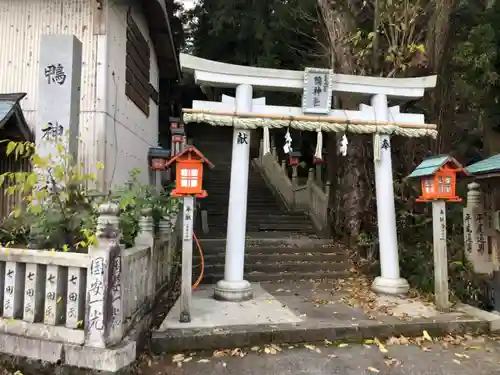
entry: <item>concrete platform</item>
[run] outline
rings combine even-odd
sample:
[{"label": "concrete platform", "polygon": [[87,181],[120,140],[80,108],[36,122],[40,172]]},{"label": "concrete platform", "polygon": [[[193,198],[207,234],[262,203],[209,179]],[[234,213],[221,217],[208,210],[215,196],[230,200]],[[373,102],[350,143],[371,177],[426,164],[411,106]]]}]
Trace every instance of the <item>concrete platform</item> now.
[{"label": "concrete platform", "polygon": [[421,336],[424,329],[434,336],[445,334],[475,334],[489,332],[490,324],[486,319],[475,317],[458,310],[447,313],[440,313],[429,303],[413,298],[399,297],[367,296],[366,306],[356,306],[346,302],[352,295],[351,287],[338,288],[330,282],[299,282],[254,284],[255,300],[238,303],[216,301],[210,298],[212,286],[207,286],[193,293],[193,322],[182,324],[178,322],[179,310],[178,305],[170,312],[160,328],[152,333],[152,348],[154,353],[177,352],[188,350],[198,350],[243,347],[273,343],[294,343],[330,340],[359,341],[376,337],[381,339],[399,335],[410,337]]},{"label": "concrete platform", "polygon": [[303,320],[301,319],[274,296],[270,294],[257,283],[252,284],[254,295],[252,300],[241,302],[231,302],[217,301],[213,298],[213,285],[203,285],[193,293],[192,310],[192,321],[189,323],[179,323],[180,309],[180,300],[178,300],[165,319],[157,331],[162,332],[172,329],[207,328],[242,325],[295,323]]}]

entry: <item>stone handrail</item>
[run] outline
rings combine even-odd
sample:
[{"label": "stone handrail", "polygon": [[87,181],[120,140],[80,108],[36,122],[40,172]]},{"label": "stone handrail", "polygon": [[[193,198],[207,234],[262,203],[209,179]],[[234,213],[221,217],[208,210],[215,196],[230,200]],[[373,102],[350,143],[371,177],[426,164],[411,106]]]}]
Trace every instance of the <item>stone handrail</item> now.
[{"label": "stone handrail", "polygon": [[[315,181],[310,178],[309,181],[310,186],[309,189],[310,193],[309,208],[309,213],[315,227],[319,232],[324,233],[328,233],[328,209],[330,189],[330,185],[328,184],[326,185],[324,191]],[[310,173],[313,171],[311,168]]]},{"label": "stone handrail", "polygon": [[260,170],[267,183],[282,200],[289,210],[306,212],[310,217],[317,231],[321,233],[328,233],[328,207],[330,188],[328,181],[324,189],[320,187],[315,179],[315,172],[312,167],[309,171],[307,182],[303,185],[299,185],[297,171],[297,166],[293,166],[292,178],[290,179],[287,172],[287,165],[285,160],[279,161],[275,146],[270,153],[264,155],[261,142],[260,155],[254,162]]},{"label": "stone handrail", "polygon": [[0,334],[12,335],[12,340],[35,340],[29,347],[58,347],[50,350],[27,350],[16,344],[2,346],[3,353],[28,357],[53,362],[64,359],[66,364],[81,367],[89,367],[100,370],[113,371],[119,364],[113,362],[95,361],[81,353],[86,346],[91,351],[110,350],[131,336],[130,332],[144,329],[139,323],[151,310],[152,304],[172,281],[172,265],[180,250],[178,212],[160,222],[158,232],[154,234],[151,210],[144,211],[140,223],[140,230],[134,247],[126,249],[120,243],[121,235],[118,226],[118,207],[112,203],[99,206],[97,244],[89,246],[88,253],[78,253],[10,248],[0,248],[0,295],[2,301],[0,315]]},{"label": "stone handrail", "polygon": [[269,154],[263,156],[255,161],[263,173],[267,183],[273,187],[275,191],[281,198],[283,202],[289,209],[293,209],[295,205],[295,201],[294,196],[295,192],[291,181],[285,173],[284,168],[286,168],[286,164],[279,165],[274,154]]}]

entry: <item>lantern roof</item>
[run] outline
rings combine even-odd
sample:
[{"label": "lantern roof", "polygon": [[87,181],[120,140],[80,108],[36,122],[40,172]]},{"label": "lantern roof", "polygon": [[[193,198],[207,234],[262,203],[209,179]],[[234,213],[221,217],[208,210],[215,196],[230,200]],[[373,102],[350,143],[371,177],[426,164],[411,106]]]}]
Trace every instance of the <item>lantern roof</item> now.
[{"label": "lantern roof", "polygon": [[500,154],[497,154],[488,158],[472,164],[465,168],[467,172],[472,175],[477,175],[496,172],[500,171]]},{"label": "lantern roof", "polygon": [[423,160],[417,167],[408,177],[409,178],[423,177],[433,175],[441,169],[444,165],[448,164],[452,164],[454,168],[458,170],[462,175],[468,175],[468,174],[457,160],[451,156],[447,155],[440,155],[432,157]]},{"label": "lantern roof", "polygon": [[180,158],[181,156],[194,154],[195,155],[204,163],[210,168],[214,168],[214,164],[209,161],[195,146],[191,145],[187,145],[184,149],[184,150],[179,153],[173,157],[173,158],[168,161],[165,167],[168,167]]},{"label": "lantern roof", "polygon": [[148,151],[148,155],[150,158],[159,157],[167,158],[170,157],[171,153],[171,150],[169,149],[165,149],[161,147],[150,147]]}]

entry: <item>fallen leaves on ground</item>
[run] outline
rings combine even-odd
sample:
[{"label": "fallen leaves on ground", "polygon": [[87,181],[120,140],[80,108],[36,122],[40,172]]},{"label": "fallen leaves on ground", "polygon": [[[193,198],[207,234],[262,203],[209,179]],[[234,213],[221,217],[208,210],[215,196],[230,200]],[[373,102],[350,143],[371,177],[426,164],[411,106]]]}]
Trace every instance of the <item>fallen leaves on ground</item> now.
[{"label": "fallen leaves on ground", "polygon": [[185,359],[185,355],[183,354],[175,354],[172,358],[172,362],[175,363],[181,362]]},{"label": "fallen leaves on ground", "polygon": [[373,367],[368,367],[367,370],[374,373],[378,373],[381,371]]},{"label": "fallen leaves on ground", "polygon": [[395,358],[390,358],[384,361],[387,366],[393,368],[391,367],[396,367],[400,366],[402,362],[399,360]]},{"label": "fallen leaves on ground", "polygon": [[231,356],[241,357],[241,358],[246,356],[246,352],[239,348],[234,348],[236,349],[223,349],[215,350],[213,353],[213,357],[220,358],[220,357]]},{"label": "fallen leaves on ground", "polygon": [[330,303],[331,301],[324,299],[314,297],[311,301],[315,304],[319,306],[320,305],[326,305]]},{"label": "fallen leaves on ground", "polygon": [[375,337],[374,342],[378,347],[380,352],[386,354],[384,353],[388,353],[388,351],[382,343],[376,338]]},{"label": "fallen leaves on ground", "polygon": [[273,344],[269,344],[271,345],[267,345],[264,347],[264,351],[266,354],[270,354],[273,355],[277,354],[277,353],[282,351],[281,347],[278,347],[280,346]]},{"label": "fallen leaves on ground", "polygon": [[321,350],[314,345],[308,344],[304,344],[304,347],[310,350],[314,351],[318,353],[321,353]]},{"label": "fallen leaves on ground", "polygon": [[424,330],[423,333],[423,338],[428,341],[433,342],[433,339],[432,338],[426,330]]},{"label": "fallen leaves on ground", "polygon": [[[377,314],[382,314],[392,316],[404,321],[410,321],[416,317],[411,317],[405,312],[399,312],[394,309],[399,306],[397,302],[380,302],[377,298],[377,294],[371,290],[371,280],[362,274],[356,273],[354,277],[335,280],[333,288],[335,292],[341,291],[349,294],[341,300],[350,306],[360,309],[368,315],[370,320],[376,320]],[[406,299],[419,299],[424,305],[432,305],[426,296],[421,295],[416,292],[412,292]]]}]

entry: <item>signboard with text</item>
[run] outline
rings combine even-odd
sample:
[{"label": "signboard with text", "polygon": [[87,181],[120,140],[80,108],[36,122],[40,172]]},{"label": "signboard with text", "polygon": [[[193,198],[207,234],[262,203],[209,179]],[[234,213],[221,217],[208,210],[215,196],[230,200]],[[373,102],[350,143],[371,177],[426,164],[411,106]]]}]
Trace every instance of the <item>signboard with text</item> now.
[{"label": "signboard with text", "polygon": [[304,114],[328,114],[331,108],[332,96],[333,75],[333,71],[329,69],[310,68],[306,68],[304,74],[304,85],[302,101],[302,110]]},{"label": "signboard with text", "polygon": [[36,139],[37,153],[42,157],[55,157],[57,153],[56,144],[65,144],[67,151],[73,155],[76,161],[78,149],[79,122],[80,108],[80,93],[82,65],[82,44],[74,35],[65,35],[52,34],[41,36],[40,46],[37,123],[36,128]]}]

